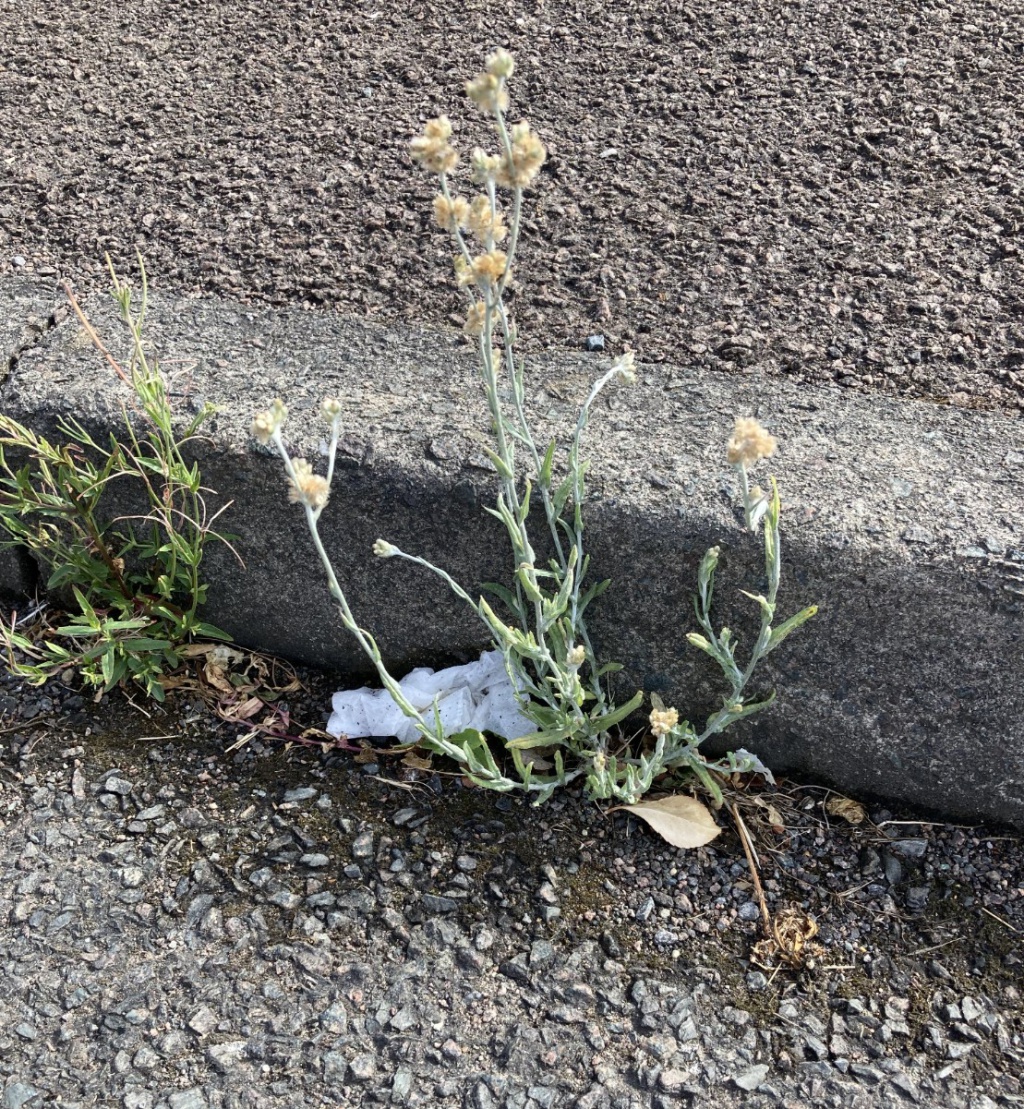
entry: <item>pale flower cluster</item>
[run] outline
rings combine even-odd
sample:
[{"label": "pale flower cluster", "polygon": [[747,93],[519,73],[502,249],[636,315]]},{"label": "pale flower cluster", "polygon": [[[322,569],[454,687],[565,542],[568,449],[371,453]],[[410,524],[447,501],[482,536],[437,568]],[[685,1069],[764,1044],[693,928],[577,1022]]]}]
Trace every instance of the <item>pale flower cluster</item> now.
[{"label": "pale flower cluster", "polygon": [[764,429],[755,418],[741,417],[736,420],[734,431],[727,445],[727,459],[730,464],[736,465],[751,466],[760,459],[770,457],[775,451],[778,441]]},{"label": "pale flower cluster", "polygon": [[652,732],[658,738],[668,735],[678,723],[679,717],[678,711],[674,708],[656,708],[650,713],[649,720]]},{"label": "pale flower cluster", "polygon": [[469,217],[470,207],[467,201],[460,197],[450,199],[439,193],[435,198],[433,203],[435,223],[444,230],[451,232],[465,226]]},{"label": "pale flower cluster", "polygon": [[310,462],[301,458],[294,458],[291,462],[293,477],[289,476],[289,500],[293,503],[301,503],[315,510],[321,509],[326,505],[329,495],[329,486],[325,477],[313,473]]},{"label": "pale flower cluster", "polygon": [[473,233],[482,244],[488,245],[492,243],[501,242],[507,235],[507,230],[501,213],[492,209],[489,198],[483,194],[475,198],[471,205],[464,225]]},{"label": "pale flower cluster", "polygon": [[462,256],[455,259],[456,278],[460,286],[476,285],[485,289],[498,283],[505,275],[507,264],[507,256],[504,251],[492,250],[472,258],[467,262]]},{"label": "pale flower cluster", "polygon": [[514,60],[512,55],[506,50],[499,48],[489,55],[485,64],[486,72],[493,76],[507,80],[514,74]]},{"label": "pale flower cluster", "polygon": [[508,232],[501,213],[492,209],[490,199],[485,195],[478,195],[471,204],[461,197],[450,198],[442,194],[437,194],[433,203],[435,221],[439,227],[451,233],[459,229],[469,229],[483,245],[489,246],[506,238]]},{"label": "pale flower cluster", "polygon": [[410,141],[411,157],[429,171],[440,174],[450,173],[458,162],[458,154],[448,142],[452,133],[452,126],[446,115],[427,121],[423,134]]},{"label": "pale flower cluster", "polygon": [[489,155],[481,147],[475,147],[470,157],[472,172],[472,179],[474,183],[481,184],[485,183],[496,175],[501,166],[503,159],[497,155]]},{"label": "pale flower cluster", "polygon": [[280,399],[276,399],[268,410],[258,413],[254,418],[251,428],[252,433],[262,445],[266,447],[287,416],[287,408]]},{"label": "pale flower cluster", "polygon": [[635,354],[631,351],[627,351],[616,359],[613,364],[612,368],[615,373],[616,378],[620,383],[630,385],[635,384],[636,379],[635,364]]},{"label": "pale flower cluster", "polygon": [[491,73],[484,72],[466,84],[466,91],[471,100],[483,110],[491,113],[504,112],[508,106],[508,94],[503,80]]},{"label": "pale flower cluster", "polygon": [[503,49],[498,49],[487,58],[485,70],[465,86],[470,99],[484,110],[492,113],[503,112],[507,109],[508,101],[505,83],[514,73],[514,61],[512,55]]},{"label": "pale flower cluster", "polygon": [[500,185],[511,188],[523,188],[529,185],[537,175],[547,156],[546,149],[526,121],[513,125],[510,132],[511,146],[511,155],[501,158],[494,174],[496,182]]},{"label": "pale flower cluster", "polygon": [[468,336],[481,336],[485,331],[489,310],[483,301],[476,301],[469,309],[463,331]]}]

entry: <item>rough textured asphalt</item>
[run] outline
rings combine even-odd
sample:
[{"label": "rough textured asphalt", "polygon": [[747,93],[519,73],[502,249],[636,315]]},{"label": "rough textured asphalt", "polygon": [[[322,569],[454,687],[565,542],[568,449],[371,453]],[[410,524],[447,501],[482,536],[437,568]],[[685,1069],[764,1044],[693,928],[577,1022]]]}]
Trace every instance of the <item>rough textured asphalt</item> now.
[{"label": "rough textured asphalt", "polygon": [[464,151],[489,139],[462,90],[494,45],[508,46],[519,60],[511,115],[530,117],[552,154],[529,206],[516,309],[521,332],[531,345],[580,348],[595,335],[610,353],[630,346],[646,360],[694,361],[730,373],[759,372],[1018,412],[1024,404],[1024,331],[1021,323],[1022,133],[1024,129],[1024,41],[1018,0],[929,0],[909,5],[803,0],[798,3],[537,0],[527,3],[332,4],[313,0],[190,0],[109,5],[96,0],[0,0],[0,265],[16,272],[66,276],[80,288],[105,285],[104,252],[129,267],[138,247],[160,286],[435,324],[459,322],[463,306],[451,282],[449,245],[428,220],[433,183],[410,165],[405,144],[428,117],[445,111],[461,124],[456,138]]},{"label": "rough textured asphalt", "polygon": [[[745,857],[726,814],[721,838],[700,852],[675,852],[622,816],[607,817],[567,796],[536,812],[383,756],[281,749],[241,735],[186,699],[148,719],[114,697],[97,709],[63,686],[30,693],[8,680],[0,694],[5,746],[0,763],[0,1101],[4,1108],[123,1106],[127,1109],[263,1109],[384,1104],[479,1109],[672,1109],[676,1106],[986,1109],[1020,1104],[1024,1043],[1020,936],[1024,933],[1024,876],[1019,839],[988,829],[943,826],[875,809],[856,827],[825,811],[826,791],[783,784],[781,792],[735,794],[759,854],[767,901],[777,921],[789,907],[818,921],[812,957],[802,970],[775,969],[759,955],[760,924]],[[309,690],[289,706],[295,733],[303,719],[316,721],[329,687],[308,675]]]}]

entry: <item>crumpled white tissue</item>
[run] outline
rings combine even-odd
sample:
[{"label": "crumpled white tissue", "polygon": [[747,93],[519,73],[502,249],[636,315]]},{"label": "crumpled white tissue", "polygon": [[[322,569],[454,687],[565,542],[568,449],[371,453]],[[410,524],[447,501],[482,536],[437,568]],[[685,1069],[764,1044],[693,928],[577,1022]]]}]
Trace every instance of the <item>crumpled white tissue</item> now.
[{"label": "crumpled white tissue", "polygon": [[[478,661],[437,671],[427,668],[414,669],[399,684],[403,695],[431,722],[435,698],[444,733],[447,737],[469,728],[488,732],[505,739],[515,739],[536,731],[536,725],[522,713],[498,650],[482,653]],[[332,699],[333,712],[325,729],[333,736],[350,738],[395,736],[402,744],[415,741],[419,734],[413,722],[405,716],[386,689],[364,689],[336,692]]]}]

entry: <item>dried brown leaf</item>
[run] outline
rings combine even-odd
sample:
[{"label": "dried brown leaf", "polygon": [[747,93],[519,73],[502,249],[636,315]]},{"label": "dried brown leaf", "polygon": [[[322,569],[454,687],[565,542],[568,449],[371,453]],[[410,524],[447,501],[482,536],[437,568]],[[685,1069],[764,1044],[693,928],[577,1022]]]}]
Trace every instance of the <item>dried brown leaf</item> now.
[{"label": "dried brown leaf", "polygon": [[619,806],[607,811],[627,811],[641,818],[670,844],[680,849],[692,849],[708,843],[720,834],[721,829],[705,806],[699,801],[689,795],[672,795],[654,800]]},{"label": "dried brown leaf", "polygon": [[427,771],[432,769],[432,759],[430,754],[424,755],[417,754],[415,750],[410,749],[406,752],[401,761],[403,766],[411,769]]},{"label": "dried brown leaf", "polygon": [[775,805],[759,797],[754,800],[755,805],[764,812],[764,815],[774,832],[781,833],[785,831],[784,822],[781,814]]},{"label": "dried brown leaf", "polygon": [[235,693],[235,688],[228,679],[227,674],[223,666],[218,665],[213,656],[208,656],[203,668],[203,675],[207,683],[215,689],[223,693],[230,694]]},{"label": "dried brown leaf", "polygon": [[[522,752],[523,763],[529,765],[536,771],[545,771],[553,769],[555,764],[551,759],[547,758],[536,750],[529,750]],[[548,750],[544,747],[543,751]]]},{"label": "dried brown leaf", "polygon": [[266,707],[258,697],[251,697],[240,704],[231,705],[223,703],[218,704],[217,713],[224,720],[237,722],[250,720],[259,710]]},{"label": "dried brown leaf", "polygon": [[837,816],[854,825],[862,824],[866,817],[866,811],[861,804],[851,799],[843,797],[832,797],[825,804],[826,812],[833,816]]}]

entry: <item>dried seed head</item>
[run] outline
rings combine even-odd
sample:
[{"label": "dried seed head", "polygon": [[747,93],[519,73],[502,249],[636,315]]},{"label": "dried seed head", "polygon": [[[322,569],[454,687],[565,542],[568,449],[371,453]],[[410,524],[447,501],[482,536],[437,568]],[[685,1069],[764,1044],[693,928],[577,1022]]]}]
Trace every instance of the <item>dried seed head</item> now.
[{"label": "dried seed head", "polygon": [[651,729],[654,735],[659,738],[668,735],[678,723],[679,718],[678,711],[674,708],[653,709],[649,718]]},{"label": "dried seed head", "polygon": [[312,472],[312,467],[306,459],[294,458],[291,462],[294,475],[289,477],[289,499],[294,503],[300,503],[318,510],[326,505],[329,495],[329,486],[325,478]]},{"label": "dried seed head", "polygon": [[585,648],[581,645],[577,645],[567,652],[566,661],[568,665],[573,669],[577,669],[582,666],[586,659],[586,655]]},{"label": "dried seed head", "polygon": [[495,175],[501,167],[503,159],[496,155],[488,155],[482,148],[476,147],[471,154],[472,180],[478,184],[482,184]]},{"label": "dried seed head", "polygon": [[546,158],[547,152],[537,135],[532,132],[528,123],[522,122],[513,126],[510,131],[511,145],[511,154],[500,159],[500,164],[494,174],[495,179],[499,185],[511,188],[524,188],[534,180]]},{"label": "dried seed head", "polygon": [[492,114],[506,111],[508,106],[508,94],[502,78],[490,72],[483,72],[466,84],[467,94],[474,103],[483,110]]},{"label": "dried seed head", "polygon": [[449,200],[443,194],[438,194],[434,200],[434,217],[437,224],[444,230],[452,232],[466,224],[470,211],[468,202],[459,196]]},{"label": "dried seed head", "polygon": [[483,301],[477,301],[469,309],[463,331],[468,336],[479,336],[483,334],[485,329],[488,315],[488,309]]},{"label": "dried seed head", "polygon": [[453,263],[457,284],[460,286],[466,286],[472,284],[474,279],[470,265],[463,256],[458,255],[453,258]]},{"label": "dried seed head", "polygon": [[443,174],[451,172],[457,163],[458,154],[448,143],[453,128],[447,117],[441,116],[427,122],[422,134],[412,139],[410,145],[412,158],[425,167],[428,171]]},{"label": "dried seed head", "polygon": [[762,458],[770,457],[776,449],[777,440],[764,429],[756,419],[741,417],[736,420],[734,431],[727,445],[727,459],[730,464],[750,466]]},{"label": "dried seed head", "polygon": [[507,236],[507,230],[500,212],[492,211],[490,200],[486,195],[480,195],[475,198],[470,206],[465,224],[483,245],[488,246],[501,241]]},{"label": "dried seed head", "polygon": [[492,250],[474,258],[459,276],[459,284],[467,284],[473,282],[482,287],[486,287],[496,284],[504,275],[508,257],[504,251]]},{"label": "dried seed head", "polygon": [[616,373],[616,380],[625,384],[634,384],[636,380],[635,365],[635,357],[632,351],[623,353],[614,363],[612,368]]},{"label": "dried seed head", "polygon": [[488,74],[498,78],[509,79],[514,71],[514,60],[511,54],[503,49],[499,48],[488,57],[486,63],[486,70]]}]

